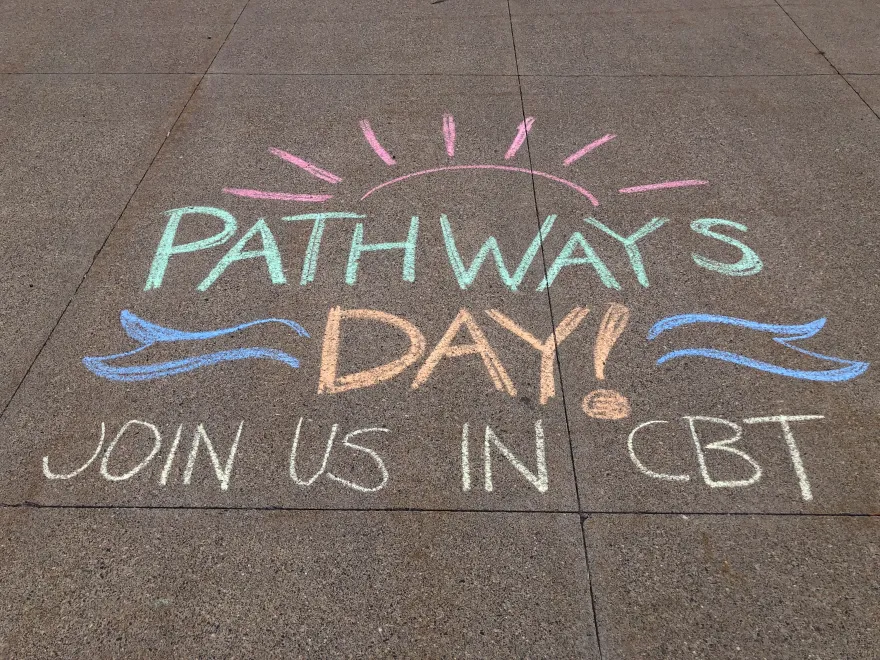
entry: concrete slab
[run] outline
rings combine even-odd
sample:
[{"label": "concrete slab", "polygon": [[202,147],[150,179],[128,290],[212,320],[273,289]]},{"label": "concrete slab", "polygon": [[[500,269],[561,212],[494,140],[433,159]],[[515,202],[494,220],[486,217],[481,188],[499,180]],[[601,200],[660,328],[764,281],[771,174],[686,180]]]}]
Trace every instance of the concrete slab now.
[{"label": "concrete slab", "polygon": [[867,659],[875,657],[880,640],[880,581],[875,570],[880,558],[880,519],[864,518],[685,516],[591,515],[585,525],[603,658],[682,658],[705,657],[840,658]]},{"label": "concrete slab", "polygon": [[865,102],[869,104],[872,109],[875,113],[880,114],[880,76],[856,75],[847,75],[846,79],[856,90]]},{"label": "concrete slab", "polygon": [[155,0],[133,3],[122,0],[106,0],[71,3],[57,0],[12,0],[4,3],[2,24],[0,28],[0,73],[203,73],[208,66],[244,5],[246,0]]},{"label": "concrete slab", "polygon": [[338,512],[255,512],[7,510],[2,513],[4,562],[0,652],[14,657],[83,654],[101,655],[224,656],[231,652],[268,657],[311,655],[358,657],[382,655],[528,656],[597,657],[579,524],[576,515],[446,514]]},{"label": "concrete slab", "polygon": [[337,74],[516,74],[516,69],[506,0],[481,0],[463,3],[430,3],[419,0],[380,0],[358,0],[341,5],[333,3],[324,4],[305,1],[252,0],[212,66],[212,72],[240,73]]},{"label": "concrete slab", "polygon": [[0,377],[0,407],[6,404],[65,307],[196,84],[194,76],[35,76],[0,76],[0,95],[4,100],[0,115],[0,169],[3,173],[0,183],[0,338],[4,348]]},{"label": "concrete slab", "polygon": [[[264,506],[577,510],[564,409],[559,395],[542,400],[541,353],[507,327],[513,322],[545,344],[553,336],[547,294],[534,290],[542,275],[531,177],[518,156],[504,160],[523,120],[516,78],[220,76],[206,77],[3,421],[0,499],[7,502]],[[180,218],[175,244],[210,238],[224,227],[223,212],[237,219],[236,237],[214,248],[171,257],[161,283],[149,276],[170,217]],[[206,276],[262,217],[266,236],[277,245],[277,272],[264,257],[234,263],[212,283]],[[153,341],[131,320],[127,337],[119,318],[124,309],[164,328],[208,332],[258,320],[285,319],[300,323],[309,339],[279,321],[226,333]],[[406,242],[418,216],[410,278],[402,246],[352,259],[352,243]],[[515,292],[501,278],[490,254],[480,270],[469,270],[475,254],[494,236],[506,260],[505,278],[524,281]],[[315,221],[281,219],[318,210],[362,216],[328,220],[320,247],[308,252]],[[260,359],[226,361],[173,375],[179,360],[248,357],[243,351],[259,347],[285,352]],[[324,203],[253,199],[241,189],[334,196]],[[69,474],[85,463],[98,446],[103,423],[106,438],[94,461],[73,479],[46,478],[40,463],[46,455],[50,473]],[[443,130],[445,112],[456,125],[454,156],[449,156]],[[216,449],[216,469],[201,435],[194,444],[199,423]],[[242,431],[227,482],[225,465],[240,426]],[[390,165],[374,152],[358,125],[361,120]],[[172,215],[167,211],[195,206],[223,209]],[[373,309],[372,316],[344,316],[338,310]],[[290,458],[301,418],[301,432],[291,477]],[[143,352],[107,358],[152,342]],[[441,216],[446,214],[450,234],[444,239]],[[259,251],[259,235],[243,250]],[[339,432],[328,451],[334,424]],[[548,357],[545,374],[556,369]]]},{"label": "concrete slab", "polygon": [[880,22],[876,4],[870,0],[839,0],[833,3],[821,2],[817,0],[781,0],[780,4],[803,31],[841,73],[880,74],[880,45],[877,38]]},{"label": "concrete slab", "polygon": [[[583,508],[595,511],[797,511],[875,513],[880,509],[880,468],[873,441],[880,390],[875,368],[857,364],[877,361],[873,338],[878,321],[876,266],[869,257],[878,247],[877,179],[866,165],[880,145],[880,122],[839,77],[805,77],[669,80],[646,79],[588,80],[524,79],[525,112],[535,118],[528,142],[534,168],[575,182],[593,193],[600,206],[543,177],[536,181],[539,216],[560,215],[544,246],[545,265],[556,278],[549,288],[556,322],[578,304],[592,308],[581,330],[589,339],[559,345]],[[689,314],[708,314],[773,325],[799,325],[825,318],[825,326],[801,345],[820,356],[804,355],[774,341],[772,331],[699,321],[667,330],[649,341],[652,326],[663,319]],[[617,340],[599,340],[599,330],[612,302],[630,309],[629,323]],[[676,350],[720,350],[764,363],[763,370],[697,355],[656,362]],[[607,405],[610,396],[589,395],[596,390],[614,390],[628,398],[631,414],[621,419],[607,419],[627,411]],[[621,240],[643,227],[646,233],[636,244],[643,283]],[[791,422],[789,441],[780,422],[744,422],[779,415],[824,417]],[[601,380],[596,374],[595,346],[612,346]],[[598,266],[590,265],[575,233],[595,252]],[[697,451],[687,416],[715,418],[693,422],[701,450]],[[572,161],[570,156],[608,135],[615,135]],[[581,264],[564,266],[566,244]],[[743,434],[733,447],[705,447]],[[642,423],[664,421],[638,429],[629,449],[628,437]],[[676,187],[650,188],[654,183],[684,182]],[[583,221],[592,217],[607,229]]]},{"label": "concrete slab", "polygon": [[830,73],[834,71],[778,6],[732,7],[706,9],[699,3],[689,3],[682,10],[656,11],[655,3],[629,2],[630,11],[609,12],[606,5],[599,5],[594,13],[578,2],[556,2],[551,13],[538,12],[535,5],[530,11],[514,3],[512,10],[519,71],[525,75],[750,75]]},{"label": "concrete slab", "polygon": [[880,145],[875,6],[866,0],[668,0],[356,0],[341,2],[259,0],[59,2],[8,0],[0,13],[0,338],[6,347],[0,378],[0,656],[317,656],[664,658],[873,658],[878,647],[880,467],[877,445],[880,210],[876,158]]}]

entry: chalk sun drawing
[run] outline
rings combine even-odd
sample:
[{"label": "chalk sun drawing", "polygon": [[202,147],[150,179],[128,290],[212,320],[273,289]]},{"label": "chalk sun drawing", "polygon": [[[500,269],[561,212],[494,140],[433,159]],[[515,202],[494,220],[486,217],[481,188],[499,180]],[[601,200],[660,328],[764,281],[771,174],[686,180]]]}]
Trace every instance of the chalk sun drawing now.
[{"label": "chalk sun drawing", "polygon": [[279,323],[291,329],[299,336],[308,338],[310,334],[301,326],[292,320],[271,318],[252,321],[232,327],[206,331],[186,331],[165,327],[145,320],[124,309],[120,315],[120,322],[125,333],[141,345],[133,350],[112,355],[82,358],[83,365],[96,375],[111,380],[127,382],[144,381],[183,373],[222,362],[249,359],[267,359],[281,362],[292,368],[299,368],[299,362],[296,358],[280,350],[261,347],[240,348],[209,353],[153,364],[122,366],[109,363],[133,356],[158,343],[175,343],[185,341],[203,341],[231,334],[254,326],[271,323]]},{"label": "chalk sun drawing", "polygon": [[[600,204],[595,195],[584,187],[568,179],[549,173],[523,167],[489,163],[469,163],[428,168],[407,173],[382,182],[368,190],[360,198],[361,202],[380,190],[418,177],[465,170],[489,170],[507,173],[523,174],[548,180],[568,188],[583,196],[596,208]],[[254,199],[308,203],[323,203],[333,198],[332,194],[276,192],[246,188],[224,187],[223,193]],[[318,179],[334,185],[341,183],[342,177],[326,170],[300,157],[272,146],[269,152]],[[621,194],[640,193],[666,189],[707,185],[708,181],[696,179],[666,181],[619,188],[617,192]],[[368,119],[359,121],[359,127],[367,144],[381,161],[388,167],[396,167],[397,161],[382,145]],[[517,127],[515,135],[504,156],[505,162],[513,159],[527,140],[535,121],[535,117],[526,117]],[[452,114],[444,113],[442,120],[442,135],[448,157],[454,159],[457,138],[456,123]],[[616,138],[615,134],[606,134],[580,148],[564,159],[561,165],[568,167],[588,154]]]}]

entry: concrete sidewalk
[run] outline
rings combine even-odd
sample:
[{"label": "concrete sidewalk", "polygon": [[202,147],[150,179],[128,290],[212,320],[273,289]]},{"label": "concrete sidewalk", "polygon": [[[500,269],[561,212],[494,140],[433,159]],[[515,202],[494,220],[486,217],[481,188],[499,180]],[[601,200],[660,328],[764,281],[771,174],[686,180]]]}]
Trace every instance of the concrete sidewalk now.
[{"label": "concrete sidewalk", "polygon": [[872,1],[353,0],[345,3],[268,0],[3,1],[0,29],[0,339],[5,347],[0,376],[0,657],[303,657],[880,658],[880,385],[876,372],[880,241],[880,8]]}]

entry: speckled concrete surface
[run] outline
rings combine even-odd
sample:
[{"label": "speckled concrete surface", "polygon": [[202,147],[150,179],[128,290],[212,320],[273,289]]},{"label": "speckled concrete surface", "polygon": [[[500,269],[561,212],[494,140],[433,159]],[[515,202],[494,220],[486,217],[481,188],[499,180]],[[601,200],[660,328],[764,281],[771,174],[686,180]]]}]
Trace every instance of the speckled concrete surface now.
[{"label": "speckled concrete surface", "polygon": [[873,658],[880,643],[878,384],[877,374],[880,106],[876,39],[880,10],[868,1],[677,0],[606,2],[483,0],[120,2],[13,2],[3,3],[0,30],[0,294],[0,338],[6,348],[0,378],[0,655],[12,657],[286,657]]}]

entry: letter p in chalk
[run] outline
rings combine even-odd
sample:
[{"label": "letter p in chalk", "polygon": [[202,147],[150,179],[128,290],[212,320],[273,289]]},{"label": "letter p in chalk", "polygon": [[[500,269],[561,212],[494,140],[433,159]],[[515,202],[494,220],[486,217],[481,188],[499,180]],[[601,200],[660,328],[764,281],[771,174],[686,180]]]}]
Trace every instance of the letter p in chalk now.
[{"label": "letter p in chalk", "polygon": [[[237,229],[236,219],[231,214],[224,210],[212,207],[200,207],[196,206],[170,210],[166,212],[169,219],[158,246],[150,270],[144,290],[147,291],[161,286],[168,263],[172,255],[198,251],[218,246],[228,241],[233,235]],[[182,216],[193,213],[213,216],[224,221],[224,228],[215,235],[192,242],[175,245],[174,241]]]}]

